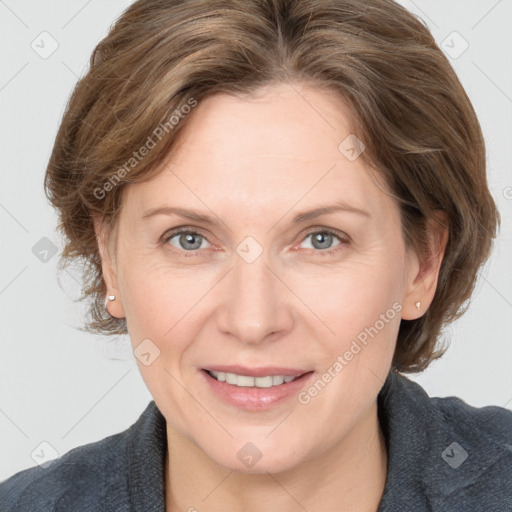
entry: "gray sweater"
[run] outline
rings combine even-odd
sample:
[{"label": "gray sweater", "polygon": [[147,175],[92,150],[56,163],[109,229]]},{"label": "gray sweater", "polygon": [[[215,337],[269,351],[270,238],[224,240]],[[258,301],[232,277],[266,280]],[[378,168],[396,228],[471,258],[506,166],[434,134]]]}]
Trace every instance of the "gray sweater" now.
[{"label": "gray sweater", "polygon": [[[378,512],[512,512],[512,412],[500,407],[473,408],[458,398],[429,398],[421,386],[391,371],[378,397],[379,417],[385,435],[388,451],[388,479]],[[165,512],[164,462],[167,449],[165,419],[152,400],[134,425],[123,432],[71,450],[45,467],[38,466],[21,471],[0,483],[0,511],[5,512],[90,512]]]}]

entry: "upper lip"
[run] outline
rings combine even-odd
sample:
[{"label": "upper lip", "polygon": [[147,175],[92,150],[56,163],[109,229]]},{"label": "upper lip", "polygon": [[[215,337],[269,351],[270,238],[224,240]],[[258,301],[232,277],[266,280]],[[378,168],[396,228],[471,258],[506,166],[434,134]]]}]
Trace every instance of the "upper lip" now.
[{"label": "upper lip", "polygon": [[271,366],[252,368],[236,365],[213,365],[202,368],[205,370],[219,372],[231,373],[239,375],[256,377],[275,376],[279,375],[284,376],[300,376],[312,370],[303,370],[305,369],[279,367]]}]

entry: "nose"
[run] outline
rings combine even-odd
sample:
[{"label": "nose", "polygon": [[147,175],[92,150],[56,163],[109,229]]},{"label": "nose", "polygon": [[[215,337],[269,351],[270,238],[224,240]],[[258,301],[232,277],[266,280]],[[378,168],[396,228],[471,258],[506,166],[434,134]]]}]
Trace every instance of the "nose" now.
[{"label": "nose", "polygon": [[292,329],[293,321],[289,292],[283,284],[276,276],[277,272],[269,267],[266,259],[263,254],[255,262],[249,263],[235,253],[233,268],[226,278],[225,286],[222,291],[225,298],[217,312],[217,324],[220,331],[225,334],[231,334],[244,344],[254,345],[267,341],[274,341]]}]

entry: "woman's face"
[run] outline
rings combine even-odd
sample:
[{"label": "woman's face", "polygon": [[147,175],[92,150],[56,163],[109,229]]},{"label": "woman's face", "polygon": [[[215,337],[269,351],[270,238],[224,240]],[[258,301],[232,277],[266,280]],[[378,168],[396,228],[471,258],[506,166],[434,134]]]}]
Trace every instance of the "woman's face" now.
[{"label": "woman's face", "polygon": [[[107,293],[115,293],[118,299],[108,305],[111,315],[125,317],[140,371],[156,403],[166,418],[169,432],[184,436],[211,459],[224,467],[250,472],[283,471],[339,447],[359,430],[363,432],[376,417],[376,398],[390,367],[401,317],[418,300],[415,279],[418,269],[417,258],[404,247],[398,205],[373,181],[359,153],[362,147],[353,139],[346,109],[335,96],[299,84],[268,87],[258,99],[243,99],[223,94],[210,97],[193,110],[175,152],[154,180],[128,186],[118,226],[117,259]],[[104,259],[104,276],[108,276],[110,262]]]}]

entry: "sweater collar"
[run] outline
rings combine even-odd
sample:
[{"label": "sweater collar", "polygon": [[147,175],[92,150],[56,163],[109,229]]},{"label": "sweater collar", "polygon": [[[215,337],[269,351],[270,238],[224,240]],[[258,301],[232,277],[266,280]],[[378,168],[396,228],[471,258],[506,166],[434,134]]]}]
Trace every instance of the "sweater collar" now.
[{"label": "sweater collar", "polygon": [[166,420],[156,405],[152,400],[146,408],[136,423],[132,426],[134,433],[130,438],[127,448],[129,452],[127,457],[132,461],[128,483],[132,502],[131,509],[136,512],[165,512],[165,462],[167,447]]},{"label": "sweater collar", "polygon": [[[450,495],[477,481],[488,467],[504,454],[502,447],[477,426],[469,411],[469,406],[457,398],[440,399],[430,398],[421,386],[391,370],[378,397],[379,420],[385,435],[388,453],[388,474],[385,488],[378,512],[407,509],[413,502],[416,510],[432,510],[432,506],[439,507]],[[442,400],[453,406],[443,408]]]}]

